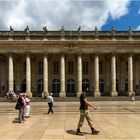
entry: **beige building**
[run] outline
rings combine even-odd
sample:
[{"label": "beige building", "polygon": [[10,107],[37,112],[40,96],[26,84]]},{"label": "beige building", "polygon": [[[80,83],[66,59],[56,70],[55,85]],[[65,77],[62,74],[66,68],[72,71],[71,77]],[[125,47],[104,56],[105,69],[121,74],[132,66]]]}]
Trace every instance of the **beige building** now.
[{"label": "beige building", "polygon": [[60,31],[47,31],[46,27],[43,31],[29,31],[28,26],[25,31],[14,31],[11,28],[10,31],[0,31],[0,96],[4,96],[8,91],[13,90],[17,93],[21,92],[25,92],[33,96],[42,96],[43,91],[49,92],[53,92],[55,96],[65,97],[66,96],[77,96],[82,92],[82,87],[87,86],[89,87],[89,95],[100,96],[122,96],[131,95],[134,91],[136,95],[140,95],[140,31],[131,31],[131,29],[128,31],[116,31],[113,29],[110,31],[97,31],[97,28],[93,31],[81,31],[80,28],[76,31],[65,31],[63,27]]}]

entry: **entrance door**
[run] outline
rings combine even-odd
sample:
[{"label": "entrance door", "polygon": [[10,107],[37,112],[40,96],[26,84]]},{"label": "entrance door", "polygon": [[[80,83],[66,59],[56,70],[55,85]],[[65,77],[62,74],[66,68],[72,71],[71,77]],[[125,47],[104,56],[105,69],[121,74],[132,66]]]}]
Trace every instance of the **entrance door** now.
[{"label": "entrance door", "polygon": [[75,96],[76,96],[75,89],[75,81],[72,79],[68,79],[67,82],[67,92],[66,96],[70,97]]},{"label": "entrance door", "polygon": [[26,80],[25,78],[22,82],[22,86],[20,87],[22,87],[21,92],[26,92]]},{"label": "entrance door", "polygon": [[101,96],[105,96],[104,91],[104,80],[102,79],[100,79],[99,87],[101,94]]},{"label": "entrance door", "polygon": [[42,95],[44,85],[43,84],[43,79],[39,79],[37,82],[38,92],[38,96],[41,97]]},{"label": "entrance door", "polygon": [[59,79],[53,79],[52,84],[52,90],[53,96],[58,97],[59,96],[60,88],[60,83]]},{"label": "entrance door", "polygon": [[126,79],[125,82],[125,96],[129,95],[128,94],[128,79]]}]

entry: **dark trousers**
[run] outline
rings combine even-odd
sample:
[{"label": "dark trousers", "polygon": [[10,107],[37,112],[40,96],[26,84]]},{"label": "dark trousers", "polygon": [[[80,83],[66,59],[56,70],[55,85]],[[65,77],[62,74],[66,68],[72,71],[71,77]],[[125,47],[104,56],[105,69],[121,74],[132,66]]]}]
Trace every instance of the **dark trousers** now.
[{"label": "dark trousers", "polygon": [[49,108],[48,113],[49,115],[50,112],[53,113],[52,106],[54,105],[52,103],[48,103]]},{"label": "dark trousers", "polygon": [[23,121],[24,119],[24,110],[21,106],[21,109],[19,111],[19,115],[18,116],[19,122]]}]

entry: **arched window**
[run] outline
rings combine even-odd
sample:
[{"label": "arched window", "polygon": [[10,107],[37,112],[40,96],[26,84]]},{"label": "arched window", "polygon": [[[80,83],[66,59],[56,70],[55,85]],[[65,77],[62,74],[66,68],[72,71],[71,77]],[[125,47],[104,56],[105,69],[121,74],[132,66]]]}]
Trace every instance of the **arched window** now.
[{"label": "arched window", "polygon": [[72,79],[68,79],[67,82],[67,96],[70,96],[68,97],[72,96],[76,96],[75,93],[75,81]]},{"label": "arched window", "polygon": [[101,97],[102,96],[106,95],[104,93],[104,81],[105,80],[101,79],[100,78],[99,87],[101,93]]},{"label": "arched window", "polygon": [[[84,89],[84,87],[89,87],[87,88],[90,89],[89,84],[89,80],[86,78],[85,77],[82,81],[82,89]],[[87,96],[88,95],[90,95],[90,91],[88,90]]]},{"label": "arched window", "polygon": [[89,87],[89,80],[86,78],[85,77],[82,81],[82,87]]},{"label": "arched window", "polygon": [[43,84],[43,79],[39,79],[37,82],[37,88],[38,96],[40,96],[41,98],[42,94],[44,85]]},{"label": "arched window", "polygon": [[119,82],[117,78],[116,81],[116,91],[119,92]]},{"label": "arched window", "polygon": [[16,81],[14,79],[14,92],[17,92],[16,87]]},{"label": "arched window", "polygon": [[125,91],[127,95],[128,89],[128,79],[126,79],[125,82]]},{"label": "arched window", "polygon": [[57,96],[55,97],[59,96],[60,88],[60,83],[59,79],[53,79],[52,84],[52,90],[53,96]]}]

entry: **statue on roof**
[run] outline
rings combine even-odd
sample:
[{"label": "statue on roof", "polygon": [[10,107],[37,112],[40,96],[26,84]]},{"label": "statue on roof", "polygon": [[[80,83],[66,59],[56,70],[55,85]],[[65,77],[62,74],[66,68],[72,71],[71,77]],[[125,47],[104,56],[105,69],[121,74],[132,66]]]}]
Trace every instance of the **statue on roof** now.
[{"label": "statue on roof", "polygon": [[44,27],[43,28],[43,29],[46,35],[48,32],[47,26],[46,26]]},{"label": "statue on roof", "polygon": [[96,25],[95,28],[95,35],[98,35],[98,30]]},{"label": "statue on roof", "polygon": [[129,36],[132,36],[132,30],[130,26],[129,27]]},{"label": "statue on roof", "polygon": [[13,30],[12,26],[10,26],[10,32],[13,33],[14,29]]},{"label": "statue on roof", "polygon": [[81,24],[78,28],[78,34],[81,34]]},{"label": "statue on roof", "polygon": [[14,30],[11,25],[10,28],[9,36],[13,36],[12,35],[14,31]]},{"label": "statue on roof", "polygon": [[111,34],[114,36],[115,34],[115,28],[112,26]]},{"label": "statue on roof", "polygon": [[63,27],[62,25],[60,32],[61,30],[61,35],[64,35],[65,33],[64,25]]},{"label": "statue on roof", "polygon": [[28,37],[29,36],[30,36],[29,26],[27,26],[24,30]]}]

